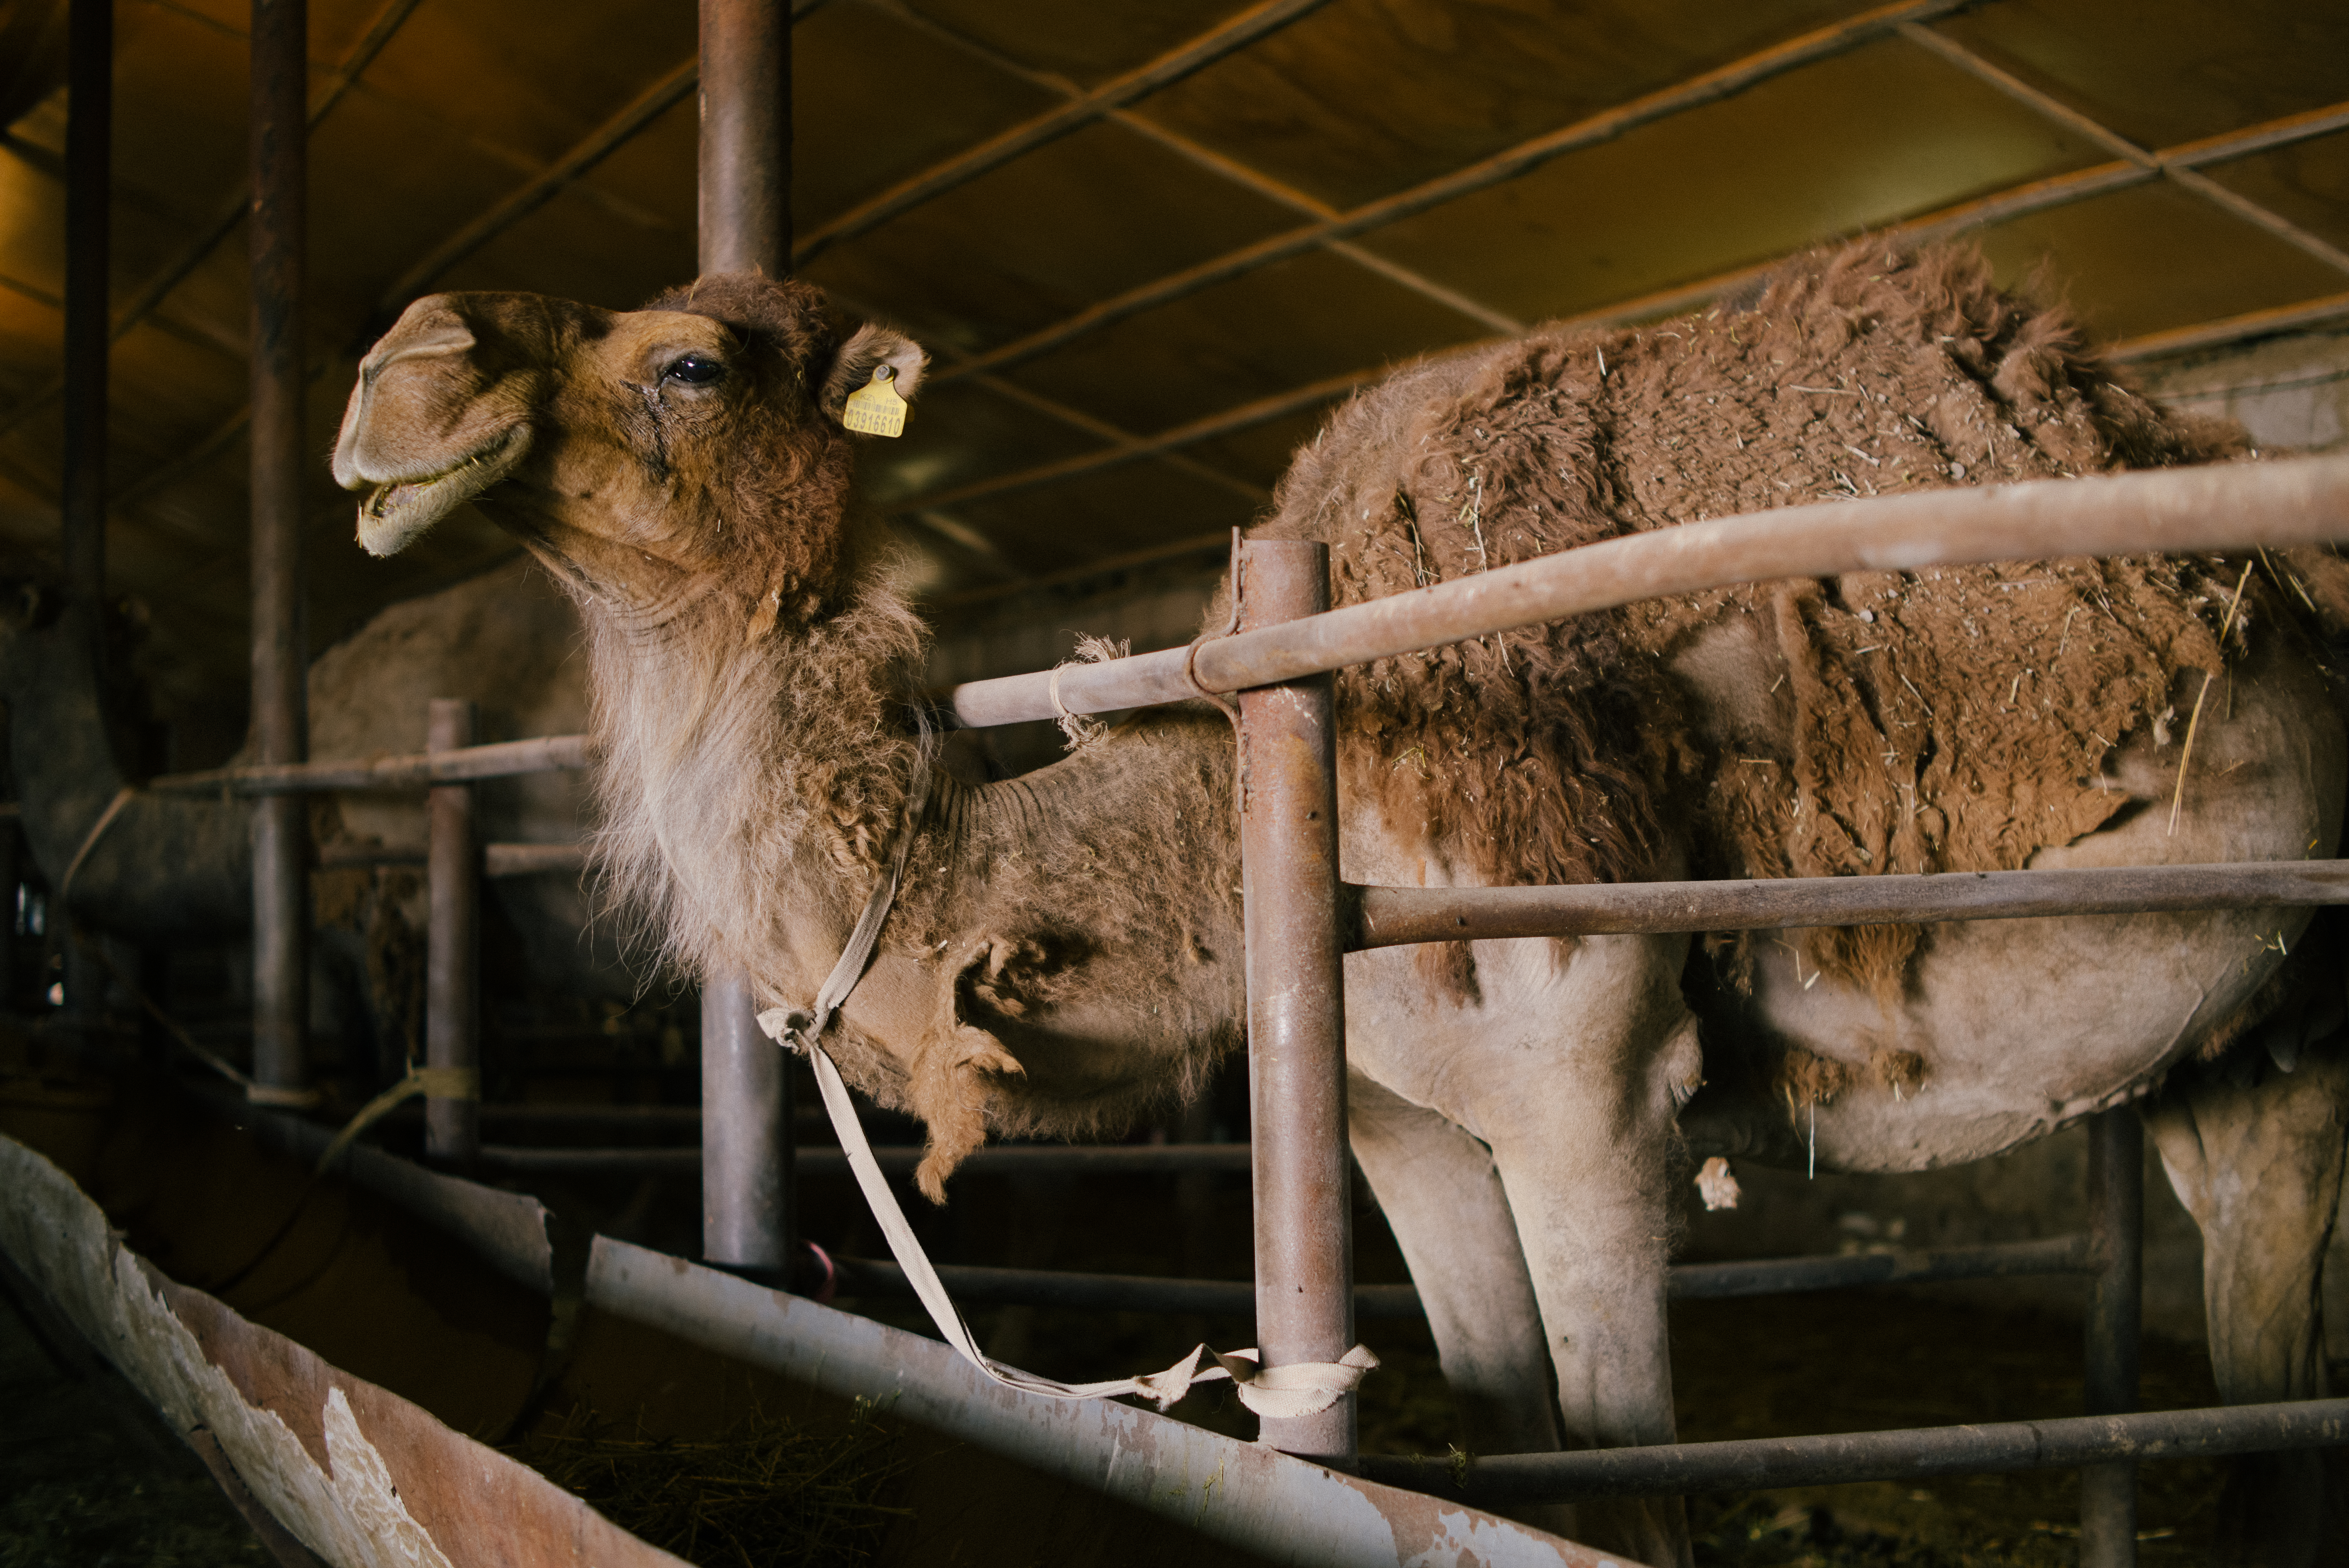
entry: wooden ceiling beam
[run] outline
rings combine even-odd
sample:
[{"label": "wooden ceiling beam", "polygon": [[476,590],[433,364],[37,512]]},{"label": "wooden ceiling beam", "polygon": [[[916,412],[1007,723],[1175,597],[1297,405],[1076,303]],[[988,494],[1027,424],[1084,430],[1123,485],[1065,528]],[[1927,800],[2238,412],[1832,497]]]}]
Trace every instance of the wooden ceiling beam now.
[{"label": "wooden ceiling beam", "polygon": [[670,69],[538,174],[419,259],[382,291],[377,302],[382,311],[398,310],[427,292],[436,279],[535,212],[629,141],[694,89],[700,79],[698,54]]},{"label": "wooden ceiling beam", "polygon": [[[982,374],[971,377],[969,384],[1113,446],[1144,439],[1117,425],[998,377]],[[1260,505],[1271,498],[1268,490],[1179,452],[1167,452],[1163,458],[1170,466]],[[829,291],[832,301],[851,315],[873,320],[886,315],[869,303],[836,291]],[[950,365],[965,356],[949,345],[940,343],[934,352]],[[938,502],[924,502],[919,510],[936,510]],[[891,515],[908,516],[914,512],[892,509]]]},{"label": "wooden ceiling beam", "polygon": [[[1931,28],[1913,22],[1899,28],[1904,37],[1992,88],[2135,166],[2159,176],[2338,270],[2349,273],[2349,253],[2272,211],[2220,184],[2184,160],[2137,145],[2091,117],[2024,81]],[[2198,145],[2194,162],[2217,162],[2222,157],[2244,156],[2251,149],[2213,152],[2207,142]],[[2300,140],[2312,133],[2304,124],[2294,127]],[[2261,147],[2280,145],[2268,139]],[[2223,146],[2227,139],[2211,139]]]},{"label": "wooden ceiling beam", "polygon": [[813,229],[794,247],[793,266],[799,269],[833,245],[874,229],[891,219],[1169,85],[1308,15],[1329,0],[1259,0],[1257,5],[1140,67],[984,140],[882,191]]},{"label": "wooden ceiling beam", "polygon": [[[1105,469],[1145,458],[1169,457],[1184,447],[1267,422],[1342,397],[1365,382],[1385,374],[1388,366],[1346,373],[1247,403],[1151,436],[1125,436],[1106,448],[909,500],[890,509],[893,514],[943,509]],[[1252,495],[1268,500],[1268,493],[1251,485]],[[1464,345],[1444,352],[1459,352],[1472,345]]]},{"label": "wooden ceiling beam", "polygon": [[1568,152],[1614,139],[1633,129],[1731,97],[1760,83],[1892,34],[1903,24],[1931,19],[1960,8],[1970,0],[1905,0],[1825,26],[1526,141],[1431,181],[1159,278],[983,354],[939,377],[946,381],[1032,357],[1144,311],[1206,290],[1335,241],[1343,241],[1511,180]]},{"label": "wooden ceiling beam", "polygon": [[[143,321],[222,243],[243,218],[250,205],[251,181],[244,179],[222,202],[197,235],[150,279],[115,317],[109,341],[119,342]],[[388,0],[358,44],[336,66],[308,114],[308,127],[313,131],[340,102],[420,4],[422,0]],[[45,384],[0,417],[0,436],[17,427],[54,401],[64,391],[62,375]],[[174,335],[194,336],[184,331]]]},{"label": "wooden ceiling beam", "polygon": [[[699,84],[698,53],[659,78],[537,175],[414,263],[378,295],[379,309],[403,308],[441,274],[499,237],[546,204],[635,138]],[[819,8],[828,0],[793,0],[790,12],[794,25]]]},{"label": "wooden ceiling beam", "polygon": [[[1160,125],[1128,107],[1104,112],[1100,118],[1143,137],[1180,158],[1294,213],[1317,222],[1338,217],[1336,208],[1281,181]],[[1330,241],[1321,248],[1443,306],[1500,333],[1521,333],[1526,325],[1486,304],[1348,241]],[[1082,90],[1058,76],[1031,68],[911,8],[904,0],[864,0],[864,5],[1035,88],[1076,100]]]},{"label": "wooden ceiling beam", "polygon": [[[2251,127],[2149,156],[2155,166],[2123,160],[2025,184],[1872,232],[1889,237],[1930,241],[2161,179],[2166,166],[2214,162],[2319,136],[2349,124],[2349,103]],[[910,511],[954,505],[1071,478],[1145,456],[1167,457],[1186,446],[1334,398],[1385,372],[1368,368],[1250,402],[1147,438],[1129,438],[1108,448],[908,500],[892,511]],[[1783,263],[1783,256],[1543,324],[1571,328],[1614,325],[1685,312],[1755,282]],[[2302,308],[2316,311],[2308,320],[2329,320],[2345,313],[2333,299],[2253,315],[2213,342],[2289,329]],[[2150,345],[2129,357],[2199,346],[2197,328],[2136,341]],[[933,378],[943,381],[974,372],[954,366]],[[1485,339],[1437,351],[1444,355],[1471,351]]]},{"label": "wooden ceiling beam", "polygon": [[2214,322],[2145,335],[2108,347],[2106,356],[2120,363],[2132,363],[2160,356],[2228,346],[2249,338],[2273,335],[2349,320],[2349,291],[2312,301],[2248,313]]}]

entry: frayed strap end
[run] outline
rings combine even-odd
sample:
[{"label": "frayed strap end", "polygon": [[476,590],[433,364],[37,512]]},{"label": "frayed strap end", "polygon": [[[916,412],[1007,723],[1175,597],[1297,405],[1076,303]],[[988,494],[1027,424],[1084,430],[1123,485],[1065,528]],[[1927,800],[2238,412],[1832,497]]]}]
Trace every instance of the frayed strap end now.
[{"label": "frayed strap end", "polygon": [[1203,1343],[1179,1362],[1160,1373],[1137,1377],[1133,1379],[1134,1392],[1154,1401],[1162,1414],[1182,1399],[1196,1382],[1227,1376],[1221,1368],[1211,1368],[1204,1374],[1199,1371],[1200,1360],[1212,1354]]},{"label": "frayed strap end", "polygon": [[1367,1372],[1381,1364],[1366,1346],[1357,1344],[1338,1363],[1295,1363],[1260,1369],[1257,1352],[1250,1349],[1217,1358],[1233,1375],[1241,1404],[1263,1418],[1294,1418],[1319,1413],[1359,1387]]}]

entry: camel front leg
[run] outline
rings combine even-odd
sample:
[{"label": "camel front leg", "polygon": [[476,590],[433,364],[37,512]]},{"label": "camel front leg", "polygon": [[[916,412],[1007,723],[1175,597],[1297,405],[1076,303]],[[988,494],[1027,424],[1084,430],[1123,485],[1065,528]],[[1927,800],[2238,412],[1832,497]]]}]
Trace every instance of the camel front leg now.
[{"label": "camel front leg", "polygon": [[1427,1315],[1468,1451],[1479,1455],[1556,1450],[1558,1440],[1541,1317],[1509,1206],[1490,1150],[1455,1123],[1355,1073],[1348,1081],[1350,1144],[1403,1254]]},{"label": "camel front leg", "polygon": [[[1571,1449],[1660,1444],[1676,1440],[1666,1303],[1670,1223],[1670,1169],[1676,1147],[1675,1113],[1701,1079],[1695,1021],[1682,1013],[1636,1033],[1619,1058],[1521,1097],[1516,1115],[1492,1128],[1494,1154],[1534,1286],[1557,1388],[1563,1445]],[[1664,1568],[1692,1562],[1684,1509],[1679,1497],[1592,1500],[1577,1505],[1577,1538]]]},{"label": "camel front leg", "polygon": [[[2200,1229],[2204,1243],[2204,1286],[2213,1370],[2222,1398],[2232,1404],[2324,1397],[2327,1392],[2320,1292],[2322,1264],[2339,1202],[2349,1129],[2349,1043],[2339,1035],[2301,1052],[2290,1074],[2261,1054],[2253,1074],[2230,1062],[2182,1071],[2143,1111],[2171,1182]],[[2251,1455],[2236,1461],[2222,1506],[2223,1562],[2251,1568],[2302,1568],[2323,1560],[2329,1462],[2323,1453]]]}]

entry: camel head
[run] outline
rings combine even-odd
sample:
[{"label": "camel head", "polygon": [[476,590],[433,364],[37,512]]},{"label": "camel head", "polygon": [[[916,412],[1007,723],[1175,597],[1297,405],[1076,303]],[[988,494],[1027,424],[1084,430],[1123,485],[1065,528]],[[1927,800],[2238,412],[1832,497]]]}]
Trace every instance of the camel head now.
[{"label": "camel head", "polygon": [[854,447],[840,419],[848,397],[879,377],[910,397],[926,361],[921,349],[895,331],[868,324],[841,341],[819,290],[752,274],[712,277],[628,313],[523,294],[455,293],[419,299],[363,359],[336,443],[333,472],[345,488],[367,492],[358,512],[358,542],[378,556],[404,550],[456,507],[473,500],[585,595],[616,608],[668,604],[696,586],[740,593],[755,624],[813,610],[833,597],[852,562],[846,531]]}]

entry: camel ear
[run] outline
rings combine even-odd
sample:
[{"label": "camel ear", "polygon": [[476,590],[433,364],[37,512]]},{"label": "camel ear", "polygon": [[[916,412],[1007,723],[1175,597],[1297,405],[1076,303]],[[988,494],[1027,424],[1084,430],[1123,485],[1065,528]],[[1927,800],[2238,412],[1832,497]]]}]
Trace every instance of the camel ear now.
[{"label": "camel ear", "polygon": [[896,330],[875,324],[866,324],[856,331],[841,350],[824,381],[820,404],[825,415],[840,420],[847,397],[871,383],[875,368],[885,364],[894,371],[894,387],[899,397],[909,400],[914,397],[928,357],[920,346]]}]

